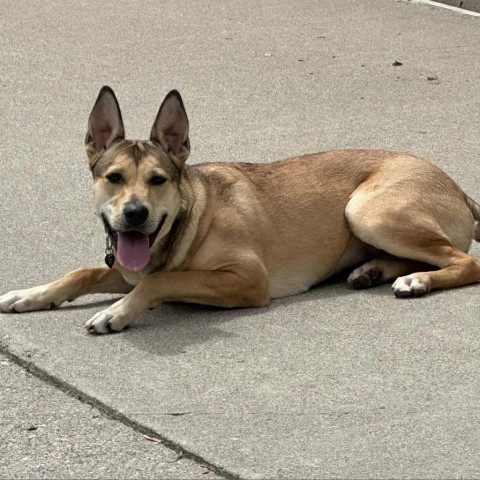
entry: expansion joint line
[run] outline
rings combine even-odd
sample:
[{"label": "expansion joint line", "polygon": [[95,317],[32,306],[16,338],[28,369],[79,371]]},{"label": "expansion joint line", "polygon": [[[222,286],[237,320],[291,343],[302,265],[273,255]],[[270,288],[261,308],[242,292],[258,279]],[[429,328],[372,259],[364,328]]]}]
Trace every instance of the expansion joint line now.
[{"label": "expansion joint line", "polygon": [[141,434],[148,440],[159,443],[176,453],[178,459],[187,458],[204,467],[221,477],[231,480],[242,480],[241,477],[204,459],[200,456],[186,450],[180,445],[156,432],[155,430],[127,417],[126,415],[111,407],[99,400],[83,392],[77,388],[43,369],[37,366],[32,362],[25,359],[11,352],[6,345],[0,342],[0,352],[8,359],[45,383],[53,386],[64,393],[78,400],[95,408],[109,418],[118,421],[128,427]]}]

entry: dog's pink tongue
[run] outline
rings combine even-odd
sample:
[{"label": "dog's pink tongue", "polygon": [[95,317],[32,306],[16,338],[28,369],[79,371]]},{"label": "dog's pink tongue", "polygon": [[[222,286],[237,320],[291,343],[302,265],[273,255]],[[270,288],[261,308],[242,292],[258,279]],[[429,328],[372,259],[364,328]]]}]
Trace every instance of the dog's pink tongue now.
[{"label": "dog's pink tongue", "polygon": [[126,269],[132,271],[140,271],[144,269],[148,263],[150,258],[149,245],[149,236],[135,230],[128,232],[118,232],[117,249],[117,259],[120,265]]}]

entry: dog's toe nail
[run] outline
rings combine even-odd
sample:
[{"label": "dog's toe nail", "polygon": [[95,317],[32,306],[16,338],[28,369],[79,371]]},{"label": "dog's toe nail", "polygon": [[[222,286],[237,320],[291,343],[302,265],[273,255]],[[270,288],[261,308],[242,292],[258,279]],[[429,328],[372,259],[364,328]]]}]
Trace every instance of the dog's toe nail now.
[{"label": "dog's toe nail", "polygon": [[106,325],[106,330],[107,328],[108,333],[120,333],[120,332],[128,330],[128,325],[124,327],[119,329],[114,328],[110,320]]},{"label": "dog's toe nail", "polygon": [[395,296],[399,298],[408,298],[412,296],[412,292],[408,290],[396,290],[398,291],[394,291]]}]

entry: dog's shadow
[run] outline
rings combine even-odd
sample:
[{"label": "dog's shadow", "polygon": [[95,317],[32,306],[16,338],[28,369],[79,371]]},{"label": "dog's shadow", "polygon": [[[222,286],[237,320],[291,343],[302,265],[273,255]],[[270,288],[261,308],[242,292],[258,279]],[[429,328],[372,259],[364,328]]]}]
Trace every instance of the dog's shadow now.
[{"label": "dog's shadow", "polygon": [[[259,316],[264,316],[279,309],[289,309],[289,315],[295,315],[295,305],[307,302],[314,304],[318,311],[319,317],[326,314],[321,304],[336,302],[351,302],[353,296],[357,296],[362,308],[376,297],[402,302],[418,302],[418,299],[395,299],[390,284],[359,291],[352,288],[346,283],[348,272],[342,272],[313,287],[305,293],[273,300],[266,308],[240,308],[228,309],[184,303],[164,303],[151,311],[144,312],[133,326],[119,335],[118,341],[131,343],[135,348],[151,355],[172,356],[184,354],[196,345],[217,341],[222,338],[230,338],[242,334],[234,332],[259,321]],[[68,304],[62,307],[69,310],[106,308],[122,297],[111,296],[93,302],[88,298],[80,299],[73,305]],[[233,328],[225,329],[222,325],[235,320],[239,324]],[[430,293],[427,298],[429,302],[441,291]],[[109,337],[100,336],[105,342]]]},{"label": "dog's shadow", "polygon": [[[259,308],[243,308],[227,309],[193,304],[177,303],[171,302],[162,304],[153,310],[144,312],[136,323],[130,328],[120,334],[121,340],[132,344],[136,349],[145,351],[152,355],[168,356],[186,354],[193,345],[212,342],[224,338],[234,337],[241,334],[235,332],[237,326],[233,329],[222,328],[222,325],[232,321],[240,322],[240,329],[259,321],[259,316],[264,316],[279,309],[289,308],[293,305],[308,302],[318,303],[320,313],[322,300],[341,299],[358,293],[346,284],[346,274],[339,274],[301,294],[273,300],[267,307]],[[67,309],[75,308],[84,309],[97,308],[101,306],[105,308],[120,297],[115,297],[93,303],[80,300],[76,306],[66,306]],[[389,286],[368,290],[380,295],[390,295]]]}]

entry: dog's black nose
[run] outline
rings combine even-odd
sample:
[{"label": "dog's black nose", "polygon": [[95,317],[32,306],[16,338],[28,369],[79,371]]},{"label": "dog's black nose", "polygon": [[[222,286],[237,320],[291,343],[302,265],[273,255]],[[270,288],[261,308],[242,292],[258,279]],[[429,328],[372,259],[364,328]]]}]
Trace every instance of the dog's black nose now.
[{"label": "dog's black nose", "polygon": [[128,223],[135,226],[138,226],[142,224],[147,220],[149,213],[148,209],[143,205],[136,203],[126,203],[123,209],[123,214]]}]

